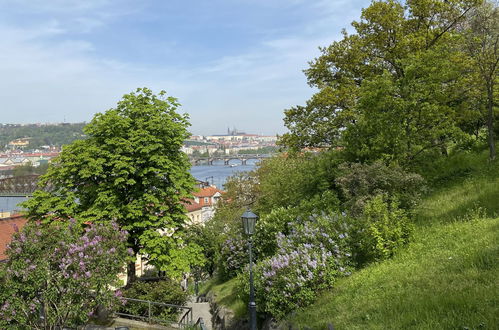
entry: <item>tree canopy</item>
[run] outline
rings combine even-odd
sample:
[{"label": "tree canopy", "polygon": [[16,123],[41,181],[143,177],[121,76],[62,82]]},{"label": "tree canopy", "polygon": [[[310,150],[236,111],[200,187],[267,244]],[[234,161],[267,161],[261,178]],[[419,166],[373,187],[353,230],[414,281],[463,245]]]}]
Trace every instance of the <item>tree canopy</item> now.
[{"label": "tree canopy", "polygon": [[483,3],[477,0],[451,0],[405,1],[375,1],[362,11],[361,20],[352,22],[355,32],[350,34],[343,30],[343,39],[321,49],[322,55],[310,62],[310,66],[305,72],[309,85],[319,90],[304,105],[293,107],[285,111],[284,121],[290,132],[281,137],[280,144],[296,149],[307,147],[344,147],[353,161],[369,161],[379,159],[407,163],[434,152],[445,153],[450,143],[457,143],[466,138],[467,132],[464,128],[479,117],[473,103],[474,91],[469,79],[474,65],[464,47],[465,33],[470,28],[465,24],[472,18]]},{"label": "tree canopy", "polygon": [[195,181],[189,172],[190,164],[186,156],[181,150],[182,143],[189,135],[187,129],[189,125],[187,114],[181,115],[176,112],[179,104],[175,98],[169,96],[163,91],[157,95],[147,88],[140,88],[135,92],[125,95],[116,107],[103,113],[98,113],[84,129],[87,139],[76,141],[65,147],[49,168],[48,173],[40,178],[40,188],[24,205],[29,218],[46,222],[75,217],[80,222],[95,222],[115,220],[121,228],[129,232],[128,244],[135,252],[145,255],[152,264],[163,270],[172,258],[169,254],[181,243],[180,233],[187,218],[182,201],[191,194]]}]

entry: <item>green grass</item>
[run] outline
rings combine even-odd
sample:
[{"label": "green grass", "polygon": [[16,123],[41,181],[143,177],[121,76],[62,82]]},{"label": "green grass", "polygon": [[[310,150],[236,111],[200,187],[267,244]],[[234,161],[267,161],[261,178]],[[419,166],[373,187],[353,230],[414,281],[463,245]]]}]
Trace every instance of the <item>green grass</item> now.
[{"label": "green grass", "polygon": [[225,282],[222,282],[215,278],[203,284],[201,288],[200,292],[203,293],[211,292],[214,296],[217,303],[226,307],[233,311],[236,319],[242,318],[246,315],[247,311],[247,307],[244,303],[239,297],[236,286],[238,280],[235,278]]},{"label": "green grass", "polygon": [[445,164],[437,164],[435,167],[446,173],[437,178],[439,188],[425,198],[418,211],[417,218],[419,224],[434,224],[437,222],[446,222],[458,219],[468,218],[479,213],[483,216],[494,217],[499,216],[499,160],[494,163],[489,163],[487,159],[488,154],[484,152],[480,154],[473,154],[473,153],[457,155],[445,160]]},{"label": "green grass", "polygon": [[480,328],[481,324],[486,329],[494,329],[499,323],[499,219],[495,218],[435,225],[416,232],[413,243],[390,260],[370,266],[354,274],[350,277],[339,280],[335,289],[322,295],[314,305],[297,311],[289,320],[297,328],[325,329],[328,322],[334,324],[337,329],[451,329]]},{"label": "green grass", "polygon": [[333,290],[323,293],[312,306],[298,310],[286,321],[298,328],[324,329],[330,322],[337,329],[499,329],[499,217],[499,168],[497,164],[489,164],[486,159],[486,153],[461,155],[448,159],[446,164],[436,164],[444,173],[440,178],[434,175],[440,187],[424,199],[416,215],[416,227],[410,244],[399,251],[393,259],[371,265],[355,273],[351,277],[340,279]]}]

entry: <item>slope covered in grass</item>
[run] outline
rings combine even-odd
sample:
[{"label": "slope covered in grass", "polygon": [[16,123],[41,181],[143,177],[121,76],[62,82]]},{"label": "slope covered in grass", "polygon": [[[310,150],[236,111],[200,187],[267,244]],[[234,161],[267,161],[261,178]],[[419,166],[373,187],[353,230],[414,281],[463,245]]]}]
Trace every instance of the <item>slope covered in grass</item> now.
[{"label": "slope covered in grass", "polygon": [[347,278],[340,279],[333,290],[325,293],[311,306],[297,311],[286,321],[299,328],[324,329],[329,322],[339,329],[405,329],[409,328],[426,329],[495,329],[499,324],[499,221],[499,172],[497,164],[486,163],[485,154],[467,154],[448,159],[445,164],[435,164],[434,179],[440,187],[429,194],[419,208],[416,217],[417,221],[411,244],[399,251],[393,259],[371,265]]},{"label": "slope covered in grass", "polygon": [[244,317],[247,311],[247,307],[244,303],[239,296],[239,292],[237,292],[237,279],[235,278],[225,282],[221,282],[216,278],[214,278],[204,284],[201,289],[201,293],[206,294],[209,292],[214,296],[214,299],[217,303],[226,307],[233,311],[235,318],[239,319]]},{"label": "slope covered in grass", "polygon": [[366,268],[345,279],[338,281],[335,289],[325,294],[312,306],[299,311],[289,320],[296,326],[303,327],[307,326],[315,329],[325,328],[327,323],[333,323],[338,329],[399,328],[450,329],[477,328],[482,325],[490,329],[499,324],[499,296],[497,292],[499,285],[499,218],[474,220],[435,225],[415,233],[414,242],[392,259]]}]

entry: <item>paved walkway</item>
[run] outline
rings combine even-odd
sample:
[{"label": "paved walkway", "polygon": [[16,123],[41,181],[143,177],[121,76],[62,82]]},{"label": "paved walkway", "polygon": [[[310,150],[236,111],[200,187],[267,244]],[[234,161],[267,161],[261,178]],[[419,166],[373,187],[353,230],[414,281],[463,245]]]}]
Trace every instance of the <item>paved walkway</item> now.
[{"label": "paved walkway", "polygon": [[188,307],[192,307],[193,317],[193,321],[196,322],[200,317],[203,318],[204,323],[206,326],[208,330],[212,330],[212,324],[211,320],[212,316],[210,310],[210,305],[208,302],[196,303],[196,298],[195,296],[191,296],[190,301],[185,305]]},{"label": "paved walkway", "polygon": [[176,330],[177,327],[169,327],[153,324],[149,324],[144,322],[133,320],[121,318],[114,318],[107,326],[97,325],[89,325],[85,326],[84,330],[115,330],[120,327],[125,327],[131,330],[142,330],[146,329],[151,330]]}]

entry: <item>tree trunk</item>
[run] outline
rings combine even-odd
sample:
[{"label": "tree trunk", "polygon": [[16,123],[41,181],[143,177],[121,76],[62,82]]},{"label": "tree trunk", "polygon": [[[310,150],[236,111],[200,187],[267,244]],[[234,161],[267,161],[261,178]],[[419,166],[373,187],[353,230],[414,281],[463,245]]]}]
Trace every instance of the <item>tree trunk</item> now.
[{"label": "tree trunk", "polygon": [[136,281],[136,276],[135,259],[133,262],[129,262],[127,265],[127,281],[126,286]]},{"label": "tree trunk", "polygon": [[490,160],[494,160],[496,157],[495,143],[494,128],[493,98],[493,81],[487,81],[487,124],[488,136],[489,156]]}]

